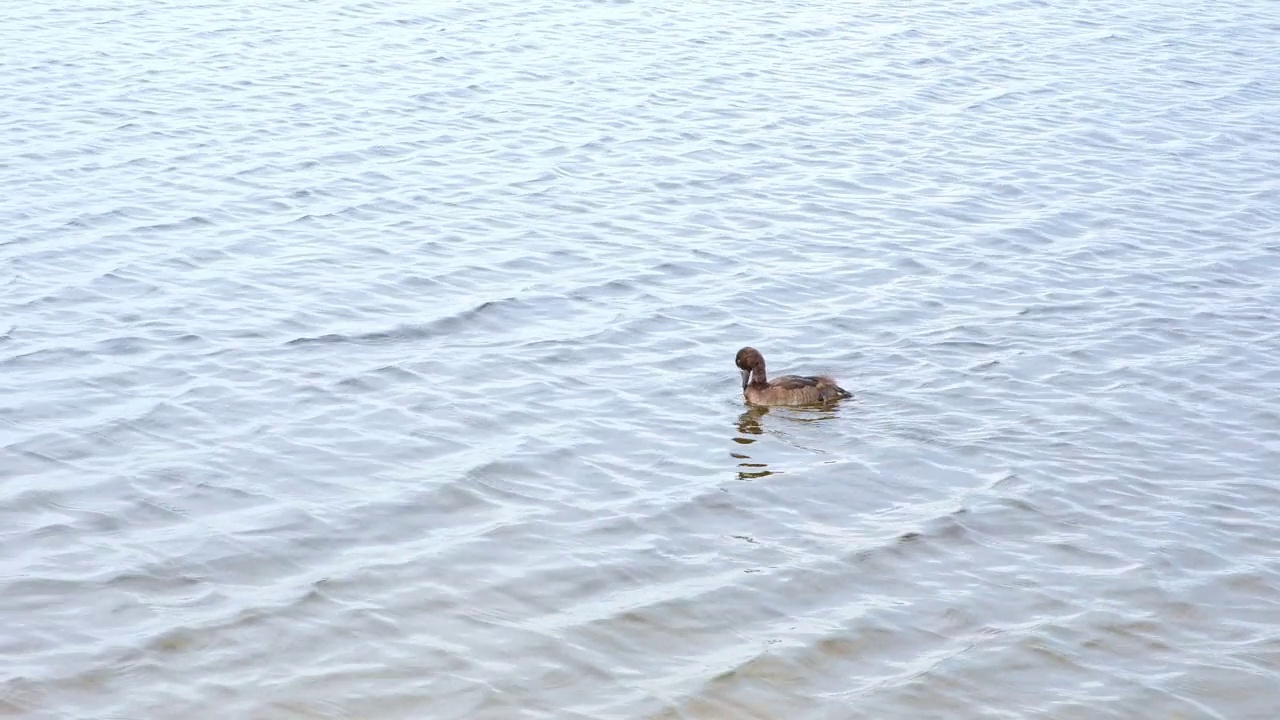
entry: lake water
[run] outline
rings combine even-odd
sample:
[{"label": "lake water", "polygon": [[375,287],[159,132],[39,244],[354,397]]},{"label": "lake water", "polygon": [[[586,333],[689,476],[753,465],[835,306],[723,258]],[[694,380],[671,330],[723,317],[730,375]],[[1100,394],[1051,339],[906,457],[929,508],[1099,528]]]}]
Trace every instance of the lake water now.
[{"label": "lake water", "polygon": [[[1011,718],[1272,719],[1280,700],[1280,3],[1242,2],[835,2],[312,1],[204,4],[133,0],[101,5],[33,0],[0,8],[0,187],[0,716],[22,718],[690,719]],[[761,348],[774,372],[831,373],[858,397],[828,410],[747,411],[732,358],[746,344]]]}]

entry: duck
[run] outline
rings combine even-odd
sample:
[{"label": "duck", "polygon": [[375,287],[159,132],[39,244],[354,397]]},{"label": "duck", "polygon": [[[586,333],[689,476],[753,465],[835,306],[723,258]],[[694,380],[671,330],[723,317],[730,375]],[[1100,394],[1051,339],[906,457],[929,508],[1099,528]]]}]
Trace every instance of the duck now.
[{"label": "duck", "polygon": [[853,397],[851,393],[840,387],[834,379],[828,376],[807,376],[785,375],[768,381],[765,360],[759,351],[751,347],[743,347],[736,355],[735,363],[741,372],[743,393],[746,403],[763,406],[797,406],[829,403]]}]

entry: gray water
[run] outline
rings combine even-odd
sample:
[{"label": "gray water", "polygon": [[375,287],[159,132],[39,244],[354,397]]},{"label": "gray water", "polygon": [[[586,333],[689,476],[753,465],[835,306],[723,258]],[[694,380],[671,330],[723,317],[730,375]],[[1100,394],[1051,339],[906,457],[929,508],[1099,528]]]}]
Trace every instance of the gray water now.
[{"label": "gray water", "polygon": [[[316,1],[206,4],[129,0],[102,6],[34,0],[0,8],[0,222],[0,716],[27,718],[833,719],[856,718],[1275,718],[1280,697],[1280,6],[1273,2],[824,2]],[[829,410],[747,410],[732,356],[750,343],[780,372],[831,373],[858,397]]]}]

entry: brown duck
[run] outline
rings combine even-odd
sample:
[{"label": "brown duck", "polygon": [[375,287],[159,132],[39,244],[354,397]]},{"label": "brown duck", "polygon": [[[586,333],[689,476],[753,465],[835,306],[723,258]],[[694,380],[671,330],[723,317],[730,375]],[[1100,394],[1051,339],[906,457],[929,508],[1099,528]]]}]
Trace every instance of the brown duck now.
[{"label": "brown duck", "polygon": [[738,351],[735,362],[742,375],[743,393],[747,402],[755,405],[776,406],[795,406],[828,403],[853,396],[838,386],[833,378],[826,376],[804,376],[784,375],[771,381],[767,380],[765,360],[755,348],[745,347]]}]

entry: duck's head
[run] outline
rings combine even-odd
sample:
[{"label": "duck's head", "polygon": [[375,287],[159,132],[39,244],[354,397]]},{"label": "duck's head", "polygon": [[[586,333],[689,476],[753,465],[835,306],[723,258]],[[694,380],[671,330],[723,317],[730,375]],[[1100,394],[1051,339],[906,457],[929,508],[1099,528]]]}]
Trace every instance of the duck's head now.
[{"label": "duck's head", "polygon": [[751,347],[744,347],[738,351],[735,360],[736,366],[740,369],[742,377],[742,386],[744,391],[753,380],[753,376],[761,381],[765,380],[765,362],[760,352]]}]

